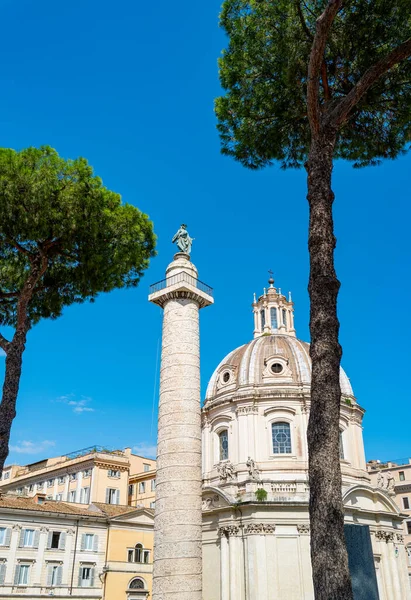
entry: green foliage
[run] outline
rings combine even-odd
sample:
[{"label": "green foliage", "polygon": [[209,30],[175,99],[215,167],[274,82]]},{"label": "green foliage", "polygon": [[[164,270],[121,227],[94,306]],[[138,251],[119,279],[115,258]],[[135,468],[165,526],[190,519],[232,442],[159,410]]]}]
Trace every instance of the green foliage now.
[{"label": "green foliage", "polygon": [[345,398],[345,402],[348,406],[352,406],[352,402],[351,399],[347,398]]},{"label": "green foliage", "polygon": [[[227,93],[216,100],[216,111],[223,153],[232,156],[246,166],[255,169],[280,161],[284,168],[301,166],[307,158],[310,136],[306,105],[306,88],[309,57],[316,20],[326,5],[324,0],[224,0],[221,16],[221,24],[229,38],[229,44],[219,62],[221,83]],[[322,108],[328,107],[345,96],[370,66],[374,64],[411,35],[411,13],[409,0],[352,0],[346,3],[335,19],[326,48],[325,59],[327,75],[322,81],[320,99]],[[339,133],[335,150],[335,157],[353,161],[355,167],[378,163],[382,158],[394,158],[409,148],[411,136],[411,60],[406,60],[381,77],[360,101]]]},{"label": "green foliage", "polygon": [[258,502],[262,502],[266,501],[268,495],[266,490],[262,488],[258,488],[255,493],[256,498]]},{"label": "green foliage", "polygon": [[42,318],[55,318],[61,315],[64,306],[95,299],[98,293],[124,287],[136,286],[149,263],[149,258],[154,255],[155,241],[152,225],[147,216],[130,204],[122,204],[120,196],[104,187],[100,178],[93,175],[93,170],[84,158],[64,161],[52,148],[45,146],[38,149],[30,148],[17,152],[11,149],[0,149],[0,324],[15,326],[17,301],[35,258],[45,253],[48,258],[47,270],[38,283],[28,309],[29,322],[33,325]]}]

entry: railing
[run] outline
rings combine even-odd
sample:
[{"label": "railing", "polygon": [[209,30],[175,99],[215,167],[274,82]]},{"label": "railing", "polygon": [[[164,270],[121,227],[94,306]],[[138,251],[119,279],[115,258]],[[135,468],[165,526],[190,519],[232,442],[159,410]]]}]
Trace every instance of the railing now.
[{"label": "railing", "polygon": [[102,453],[118,455],[123,456],[124,452],[120,450],[112,449],[105,446],[94,445],[96,446],[92,446],[64,455],[69,460],[70,460],[84,456],[88,454],[95,453]]},{"label": "railing", "polygon": [[192,276],[185,272],[181,272],[181,273],[171,276],[156,283],[150,286],[150,294],[152,294],[166,288],[167,287],[175,285],[182,282],[185,282],[189,284],[212,297],[213,295],[213,288],[204,283]]}]

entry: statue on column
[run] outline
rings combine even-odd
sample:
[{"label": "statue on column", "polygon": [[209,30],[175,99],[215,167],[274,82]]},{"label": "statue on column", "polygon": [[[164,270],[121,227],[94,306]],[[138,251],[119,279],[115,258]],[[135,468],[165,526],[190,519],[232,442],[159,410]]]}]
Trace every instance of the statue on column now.
[{"label": "statue on column", "polygon": [[252,480],[258,481],[260,480],[260,476],[259,471],[254,460],[250,457],[248,457],[246,464],[250,476]]},{"label": "statue on column", "polygon": [[172,239],[172,243],[176,243],[179,251],[185,253],[189,255],[191,253],[192,243],[195,238],[191,238],[187,230],[187,225],[182,223],[179,229]]}]

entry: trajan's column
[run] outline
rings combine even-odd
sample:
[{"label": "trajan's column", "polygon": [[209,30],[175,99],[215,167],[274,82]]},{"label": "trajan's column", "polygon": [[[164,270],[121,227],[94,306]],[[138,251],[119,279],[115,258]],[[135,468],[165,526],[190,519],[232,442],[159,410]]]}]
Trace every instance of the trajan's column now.
[{"label": "trajan's column", "polygon": [[163,308],[163,319],[158,436],[154,543],[153,600],[202,600],[202,515],[201,506],[202,484],[201,457],[200,367],[199,344],[199,309],[213,303],[212,290],[198,280],[197,268],[189,261],[192,240],[183,224],[173,239],[180,250],[166,270],[166,279],[151,286],[149,300]]}]

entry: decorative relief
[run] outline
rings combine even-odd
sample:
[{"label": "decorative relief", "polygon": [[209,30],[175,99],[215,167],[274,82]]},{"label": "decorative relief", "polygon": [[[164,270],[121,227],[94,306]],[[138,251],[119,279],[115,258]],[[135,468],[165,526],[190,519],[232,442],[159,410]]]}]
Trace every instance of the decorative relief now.
[{"label": "decorative relief", "polygon": [[45,526],[41,526],[43,527],[40,527],[40,532],[44,533],[48,533],[49,531],[49,527]]},{"label": "decorative relief", "polygon": [[236,473],[234,465],[229,461],[225,461],[220,463],[217,465],[217,470],[219,474],[220,480],[225,483],[232,480],[236,478]]},{"label": "decorative relief", "polygon": [[268,524],[262,523],[253,523],[246,525],[243,532],[247,535],[257,534],[261,535],[272,534],[275,532],[275,525]]},{"label": "decorative relief", "polygon": [[251,406],[240,406],[236,408],[236,415],[239,416],[245,415],[254,414],[258,415],[258,406],[253,405]]},{"label": "decorative relief", "polygon": [[390,494],[395,495],[395,479],[390,470],[386,474],[381,471],[379,471],[377,478],[377,487],[386,491]]},{"label": "decorative relief", "polygon": [[376,535],[376,539],[380,541],[385,541],[386,543],[395,541],[394,540],[394,534],[393,532],[381,531],[377,531],[375,535]]},{"label": "decorative relief", "polygon": [[219,535],[222,537],[238,536],[240,529],[238,526],[232,525],[226,525],[228,526],[223,526],[219,527]]},{"label": "decorative relief", "polygon": [[399,534],[396,534],[396,541],[399,543],[404,543],[404,539],[403,535]]},{"label": "decorative relief", "polygon": [[15,531],[20,531],[22,528],[22,526],[18,524],[14,524],[16,525],[13,525],[12,529]]},{"label": "decorative relief", "polygon": [[75,533],[75,529],[68,529],[67,532],[68,535],[74,535]]},{"label": "decorative relief", "polygon": [[309,524],[298,524],[297,527],[297,531],[301,534],[309,534],[310,532],[310,528]]},{"label": "decorative relief", "polygon": [[202,510],[204,511],[221,506],[220,499],[221,501],[220,497],[216,494],[208,497],[202,500]]}]

